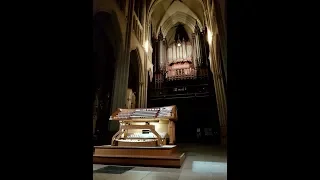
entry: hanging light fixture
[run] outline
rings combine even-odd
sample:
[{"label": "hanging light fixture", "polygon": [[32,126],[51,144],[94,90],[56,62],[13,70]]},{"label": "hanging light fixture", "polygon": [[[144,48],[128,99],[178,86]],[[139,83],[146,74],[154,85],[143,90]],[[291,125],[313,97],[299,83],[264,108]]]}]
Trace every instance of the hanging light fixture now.
[{"label": "hanging light fixture", "polygon": [[179,33],[178,35],[177,46],[181,46],[181,42],[179,37]]}]

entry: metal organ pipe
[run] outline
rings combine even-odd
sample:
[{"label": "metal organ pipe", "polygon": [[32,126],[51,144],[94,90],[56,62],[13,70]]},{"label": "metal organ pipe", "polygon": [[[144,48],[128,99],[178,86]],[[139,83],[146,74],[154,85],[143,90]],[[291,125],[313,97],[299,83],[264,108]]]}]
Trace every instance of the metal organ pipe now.
[{"label": "metal organ pipe", "polygon": [[183,59],[187,59],[187,57],[186,44],[184,38],[182,44],[183,55]]},{"label": "metal organ pipe", "polygon": [[168,54],[167,52],[168,57],[167,55],[167,61],[170,63],[171,62],[173,57],[172,55],[172,51],[173,49],[171,45],[168,49]]},{"label": "metal organ pipe", "polygon": [[195,49],[196,47],[197,56],[197,60],[198,66],[201,65],[201,55],[200,46],[199,35],[200,34],[196,33],[196,45]]},{"label": "metal organ pipe", "polygon": [[176,45],[177,50],[177,54],[176,61],[178,62],[180,58],[180,47]]},{"label": "metal organ pipe", "polygon": [[162,70],[166,70],[165,69],[167,62],[167,47],[165,39],[164,38],[162,42],[163,46],[162,45],[163,49],[163,52],[162,59],[163,57],[162,62],[162,68],[161,66]]},{"label": "metal organ pipe", "polygon": [[163,62],[163,47],[162,38],[159,38],[159,70],[162,70]]},{"label": "metal organ pipe", "polygon": [[160,69],[160,63],[161,51],[160,53],[161,49],[160,46],[161,48],[161,42],[159,38],[158,37],[157,46],[157,50],[158,48],[157,55],[157,71],[161,70]]},{"label": "metal organ pipe", "polygon": [[191,42],[187,42],[186,45],[186,57],[190,60],[192,60],[192,51],[193,51]]},{"label": "metal organ pipe", "polygon": [[177,45],[176,48],[177,46],[177,60],[179,63],[180,59],[180,46]]},{"label": "metal organ pipe", "polygon": [[173,50],[172,59],[173,62],[176,61],[177,54],[176,51],[176,47],[175,42],[172,47]]},{"label": "metal organ pipe", "polygon": [[192,57],[193,63],[195,68],[197,68],[197,57],[196,44],[195,33],[193,33],[192,36]]},{"label": "metal organ pipe", "polygon": [[175,58],[177,62],[179,59],[179,46],[175,45],[176,49],[176,58]]},{"label": "metal organ pipe", "polygon": [[183,50],[182,45],[180,45],[179,50],[180,53],[179,58],[181,62],[183,59]]}]

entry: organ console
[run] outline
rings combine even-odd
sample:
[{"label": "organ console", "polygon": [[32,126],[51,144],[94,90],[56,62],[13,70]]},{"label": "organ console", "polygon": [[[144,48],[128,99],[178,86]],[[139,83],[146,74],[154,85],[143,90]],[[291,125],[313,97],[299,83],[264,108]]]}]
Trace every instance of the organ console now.
[{"label": "organ console", "polygon": [[177,121],[177,109],[175,105],[170,106],[153,108],[125,109],[118,108],[110,117],[110,120],[114,120],[119,121],[120,125],[119,131],[115,134],[112,138],[111,146],[136,146],[147,147],[154,146],[154,147],[166,145],[167,143],[171,144],[175,144],[175,121]]}]

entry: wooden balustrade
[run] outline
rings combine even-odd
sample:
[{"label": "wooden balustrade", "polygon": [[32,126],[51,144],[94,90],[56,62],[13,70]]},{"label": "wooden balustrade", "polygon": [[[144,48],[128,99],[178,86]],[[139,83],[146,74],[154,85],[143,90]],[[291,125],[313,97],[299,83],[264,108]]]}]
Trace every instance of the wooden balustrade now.
[{"label": "wooden balustrade", "polygon": [[140,22],[138,17],[137,16],[135,12],[133,12],[133,30],[139,42],[143,45],[143,27]]}]

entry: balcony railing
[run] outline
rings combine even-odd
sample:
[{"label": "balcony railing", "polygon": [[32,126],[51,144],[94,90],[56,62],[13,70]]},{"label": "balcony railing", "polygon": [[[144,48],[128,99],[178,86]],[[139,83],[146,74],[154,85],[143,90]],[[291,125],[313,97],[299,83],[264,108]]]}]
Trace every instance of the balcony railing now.
[{"label": "balcony railing", "polygon": [[154,89],[155,88],[150,88],[148,93],[150,98],[154,98],[169,97],[174,96],[172,97],[179,96],[190,96],[207,95],[211,95],[213,92],[212,88],[211,90],[208,84],[200,84],[198,85],[187,85],[183,86],[167,87],[158,88]]},{"label": "balcony railing", "polygon": [[138,17],[137,16],[135,12],[133,12],[133,30],[138,40],[142,45],[143,43],[143,27],[140,22]]}]

